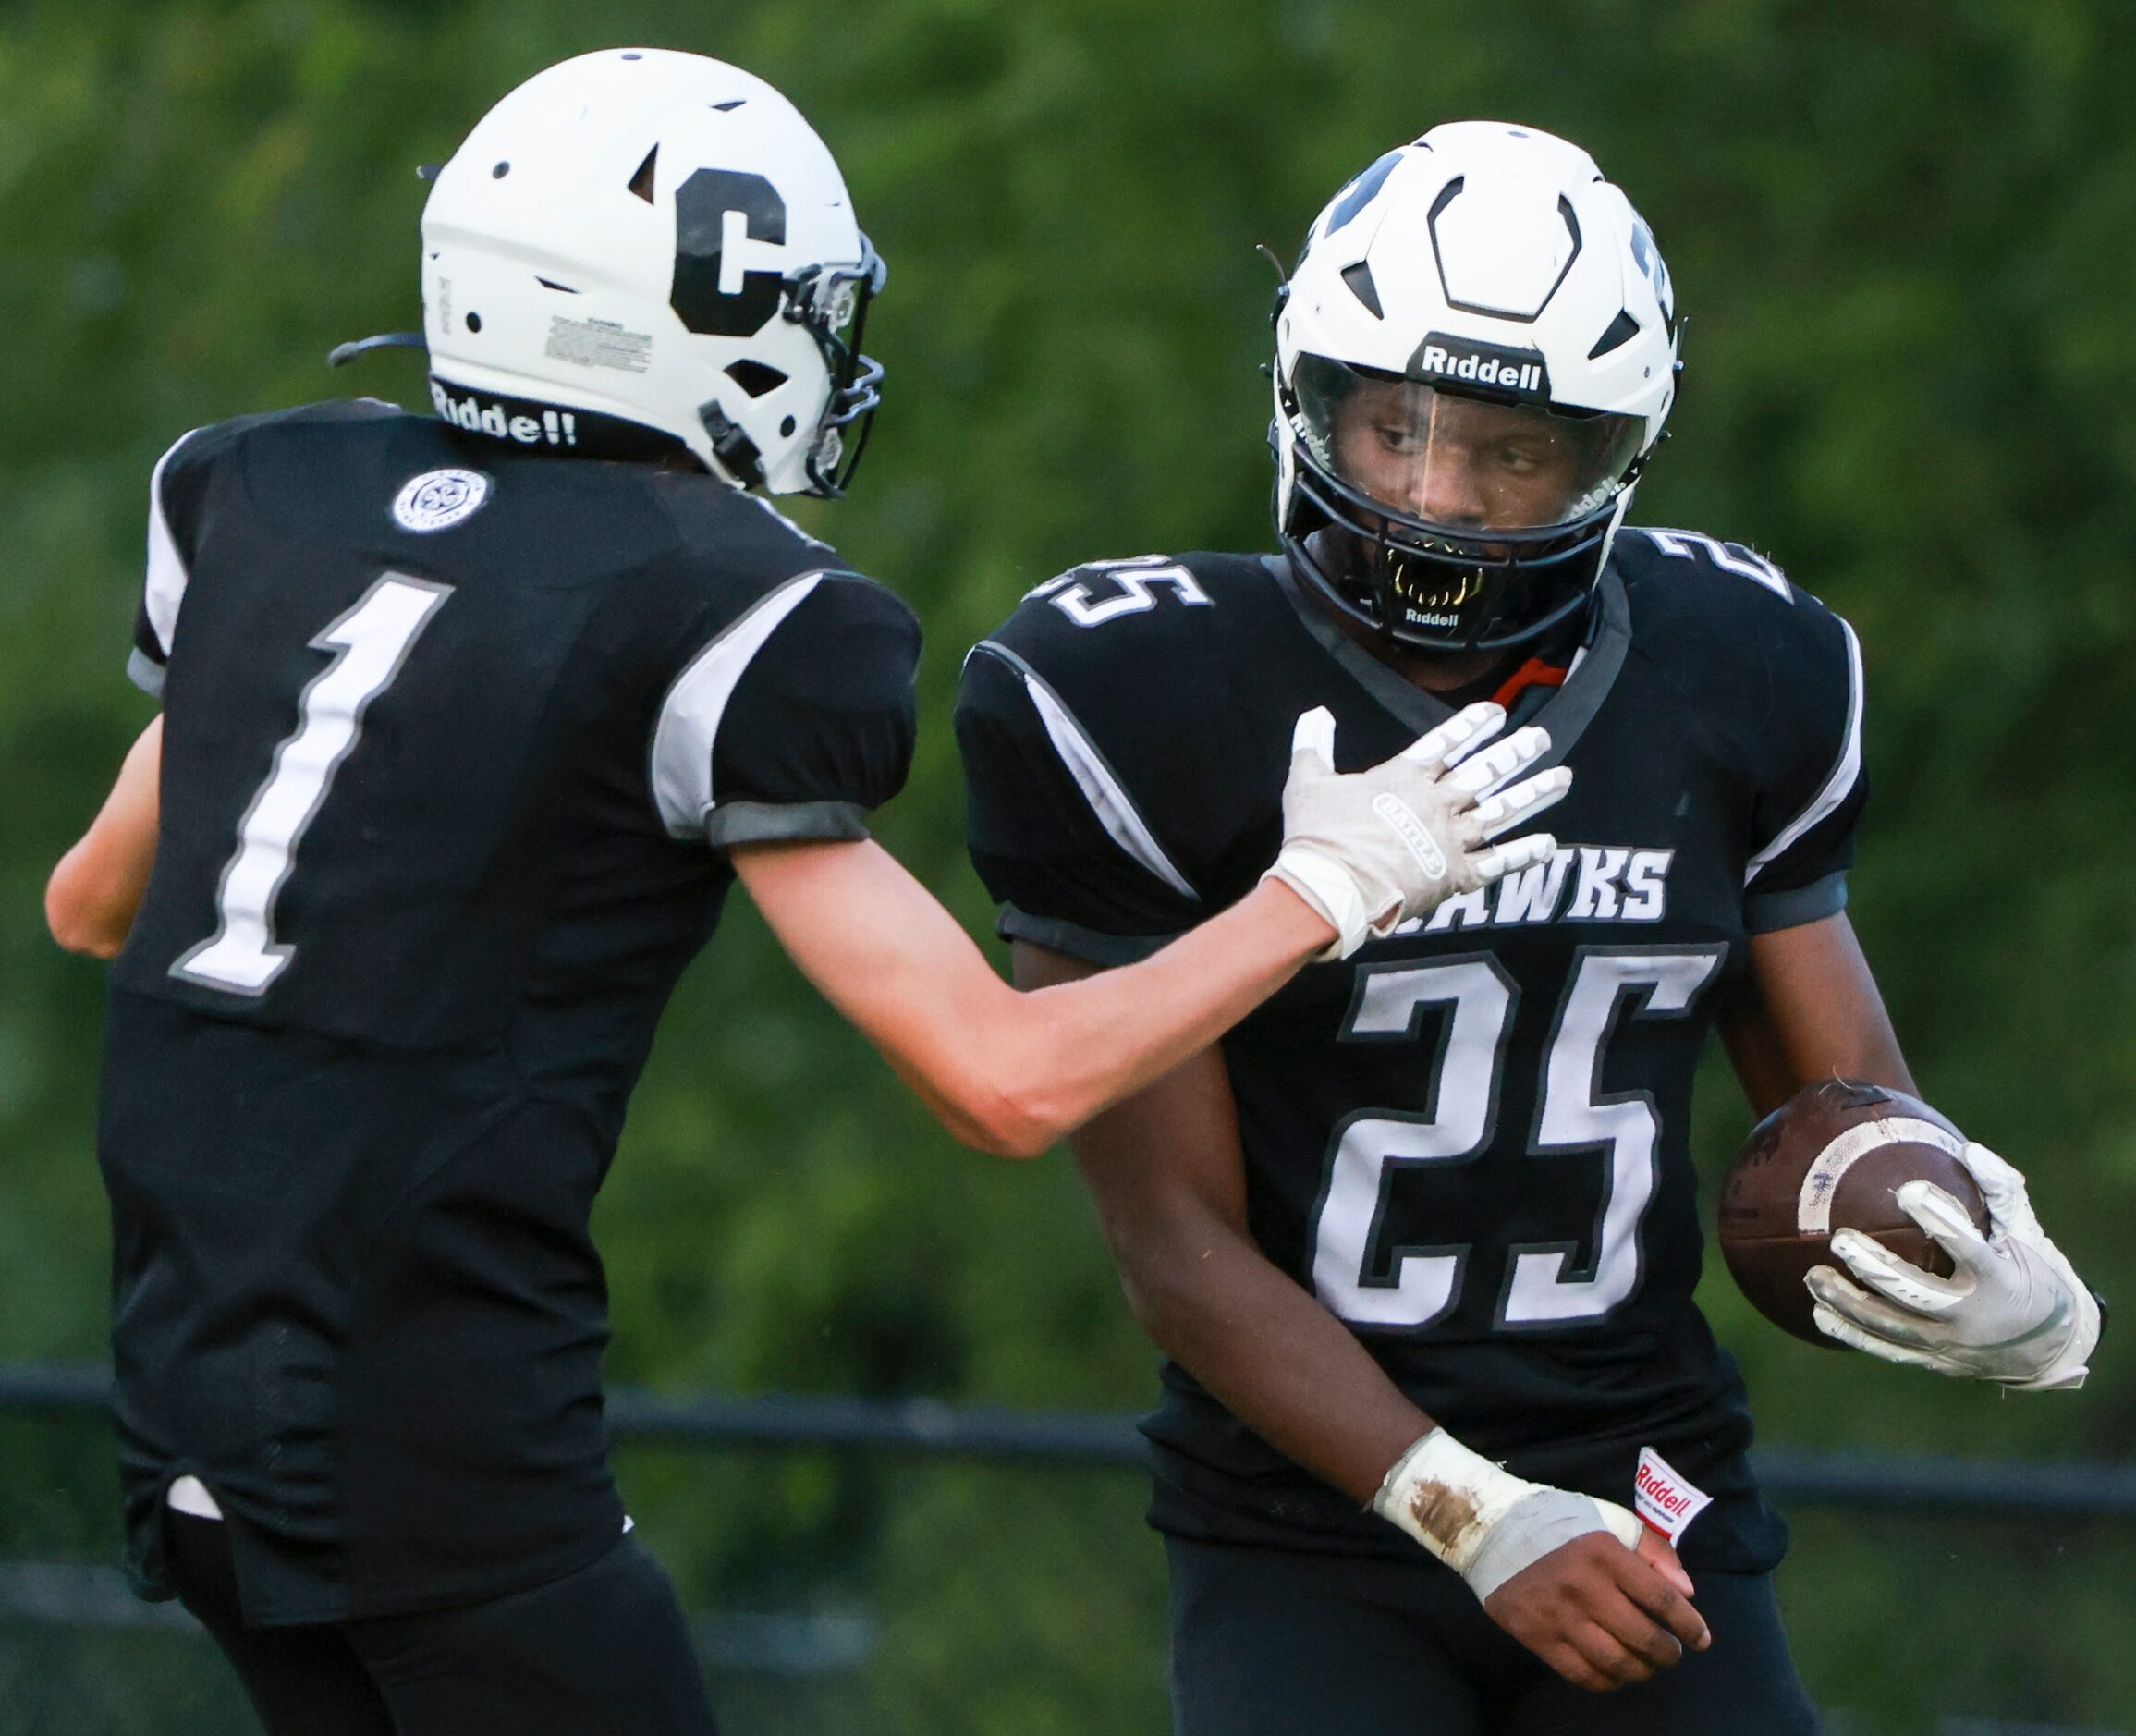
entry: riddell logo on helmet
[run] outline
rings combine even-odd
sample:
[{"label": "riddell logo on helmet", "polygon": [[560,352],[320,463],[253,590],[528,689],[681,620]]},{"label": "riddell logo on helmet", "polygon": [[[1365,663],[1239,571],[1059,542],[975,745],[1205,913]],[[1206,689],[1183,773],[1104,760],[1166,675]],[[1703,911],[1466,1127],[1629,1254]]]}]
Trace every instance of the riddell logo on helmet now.
[{"label": "riddell logo on helmet", "polygon": [[544,409],[533,413],[514,413],[500,402],[474,397],[456,397],[442,383],[431,381],[434,406],[440,418],[469,433],[480,434],[528,446],[540,446],[568,448],[578,446],[578,421],[573,412]]},{"label": "riddell logo on helmet", "polygon": [[1509,397],[1524,401],[1547,403],[1549,396],[1547,371],[1542,357],[1536,351],[1507,348],[1433,332],[1425,338],[1409,370],[1410,377],[1426,382],[1447,381],[1487,394]]}]

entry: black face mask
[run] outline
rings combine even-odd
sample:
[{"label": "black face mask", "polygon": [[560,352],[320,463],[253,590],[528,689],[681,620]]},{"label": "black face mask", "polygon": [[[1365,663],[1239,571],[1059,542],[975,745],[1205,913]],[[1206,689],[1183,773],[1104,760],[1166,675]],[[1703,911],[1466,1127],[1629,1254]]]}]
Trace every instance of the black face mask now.
[{"label": "black face mask", "polygon": [[[817,343],[830,373],[833,390],[805,466],[812,494],[833,498],[845,494],[864,451],[881,396],[885,367],[861,350],[870,302],[886,285],[886,265],[862,233],[861,263],[851,267],[811,267],[790,281],[783,316],[804,325]],[[842,336],[839,331],[849,323],[849,333]]]},{"label": "black face mask", "polygon": [[1489,533],[1488,542],[1446,538],[1397,518],[1328,475],[1301,452],[1288,512],[1281,512],[1277,534],[1297,572],[1344,616],[1408,648],[1440,653],[1511,650],[1543,642],[1583,615],[1601,574],[1612,532],[1629,492],[1630,477],[1617,497],[1579,522],[1541,531]]},{"label": "black face mask", "polygon": [[1585,609],[1640,465],[1643,428],[1638,418],[1556,407],[1540,364],[1522,370],[1514,384],[1461,386],[1300,353],[1281,393],[1271,442],[1288,448],[1297,469],[1276,528],[1302,577],[1347,616],[1406,647],[1442,653],[1512,650],[1544,639]]}]

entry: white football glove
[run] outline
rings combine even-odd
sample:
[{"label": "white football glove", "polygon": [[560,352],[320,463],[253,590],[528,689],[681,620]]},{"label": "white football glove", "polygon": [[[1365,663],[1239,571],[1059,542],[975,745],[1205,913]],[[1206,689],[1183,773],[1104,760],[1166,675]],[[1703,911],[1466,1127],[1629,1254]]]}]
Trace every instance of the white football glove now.
[{"label": "white football glove", "polygon": [[1830,1245],[1853,1278],[1826,1265],[1813,1267],[1804,1279],[1816,1302],[1813,1314],[1820,1330],[1842,1343],[1895,1363],[2035,1390],[2081,1386],[2102,1324],[2097,1302],[2036,1220],[2021,1174],[1985,1146],[1969,1143],[1959,1155],[1990,1208],[1991,1231],[1983,1238],[1964,1208],[1946,1191],[1925,1180],[1906,1181],[1895,1192],[1900,1207],[1950,1255],[1956,1269],[1949,1278],[1931,1275],[1850,1228],[1834,1232]]},{"label": "white football glove", "polygon": [[1324,706],[1302,714],[1296,724],[1289,774],[1283,795],[1286,841],[1268,874],[1292,888],[1335,927],[1338,936],[1320,958],[1346,959],[1370,937],[1385,935],[1405,920],[1431,912],[1446,897],[1475,890],[1507,874],[1546,859],[1556,850],[1556,838],[1541,832],[1495,844],[1502,834],[1563,798],[1572,775],[1560,766],[1508,785],[1549,749],[1548,734],[1534,726],[1482,747],[1505,723],[1501,706],[1485,702],[1469,706],[1395,756],[1364,772],[1344,775],[1333,770],[1334,718]]},{"label": "white football glove", "polygon": [[1433,1555],[1460,1574],[1481,1602],[1520,1571],[1582,1534],[1606,1530],[1629,1549],[1638,1547],[1642,1522],[1628,1509],[1600,1498],[1527,1481],[1471,1451],[1441,1428],[1435,1428],[1411,1446],[1389,1471],[1373,1503],[1374,1510],[1421,1543]]}]

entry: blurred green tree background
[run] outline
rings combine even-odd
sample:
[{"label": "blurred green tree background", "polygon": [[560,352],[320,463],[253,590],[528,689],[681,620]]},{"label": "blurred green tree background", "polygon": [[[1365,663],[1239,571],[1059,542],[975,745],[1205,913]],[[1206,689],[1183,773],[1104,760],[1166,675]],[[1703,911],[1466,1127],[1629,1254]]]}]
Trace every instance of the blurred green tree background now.
[{"label": "blurred green tree background", "polygon": [[[633,41],[738,60],[792,94],[832,145],[893,275],[870,333],[890,392],[857,496],[810,522],[914,601],[928,627],[920,762],[883,835],[981,933],[992,914],[965,862],[949,706],[960,654],[1038,579],[1092,556],[1266,544],[1267,241],[1288,257],[1325,196],[1376,153],[1446,117],[1521,117],[1584,142],[1654,225],[1687,315],[1685,394],[1636,516],[1751,542],[1857,622],[1870,662],[1873,809],[1853,910],[1928,1094],[2030,1171],[2047,1222],[2095,1283],[2127,1292],[2136,1178],[2136,912],[2124,850],[2135,850],[2136,449],[2136,8],[2108,0],[16,0],[0,27],[0,1358],[92,1358],[104,1330],[104,1223],[91,1148],[101,972],[46,941],[40,888],[150,712],[121,674],[139,578],[144,481],[158,452],[189,426],[340,391],[423,401],[417,363],[388,356],[328,378],[332,343],[415,323],[416,164],[444,158],[491,99],[555,58]],[[1125,1409],[1153,1392],[1153,1373],[1065,1158],[1016,1168],[959,1153],[810,992],[739,904],[673,1006],[598,1217],[615,1289],[614,1377],[674,1389],[824,1390]],[[1123,1733],[1164,1729],[1162,1567],[1131,1477],[639,1451],[623,1467],[639,1518],[698,1608],[872,1612],[881,1633],[864,1667],[829,1688],[726,1683],[736,1730]],[[1782,1586],[1806,1675],[1845,1730],[1929,1731],[1949,1716],[2136,1727],[2135,1573],[2117,1535],[1805,1516]],[[2130,1456],[2136,1381],[2112,1339],[2081,1398],[2009,1399],[1797,1346],[1753,1318],[1717,1272],[1703,1300],[1747,1369],[1767,1441],[1996,1455]],[[0,1731],[238,1729],[226,1687],[179,1639],[0,1634]],[[93,1427],[0,1426],[0,1555],[98,1561],[114,1547],[113,1475]],[[1701,1093],[1702,1152],[1724,1161],[1748,1119],[1724,1070]]]}]

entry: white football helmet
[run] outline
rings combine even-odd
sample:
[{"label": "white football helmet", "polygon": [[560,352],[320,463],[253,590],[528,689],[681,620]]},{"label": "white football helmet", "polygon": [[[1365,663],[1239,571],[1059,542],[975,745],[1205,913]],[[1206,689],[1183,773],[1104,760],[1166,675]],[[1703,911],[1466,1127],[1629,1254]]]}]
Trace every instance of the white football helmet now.
[{"label": "white football helmet", "polygon": [[1275,426],[1276,528],[1298,571],[1347,614],[1406,645],[1439,652],[1507,648],[1540,640],[1581,614],[1675,395],[1678,331],[1670,281],[1647,226],[1584,151],[1546,132],[1496,122],[1447,123],[1381,158],[1345,187],[1316,220],[1277,308]]},{"label": "white football helmet", "polygon": [[487,114],[437,175],[422,219],[425,335],[438,413],[460,426],[519,446],[639,458],[684,448],[734,484],[778,493],[841,494],[858,460],[878,397],[883,369],[859,352],[866,305],[886,273],[857,223],[836,163],[798,110],[770,84],[722,61],[667,50],[630,49],[588,54],[548,68],[510,92]]}]

